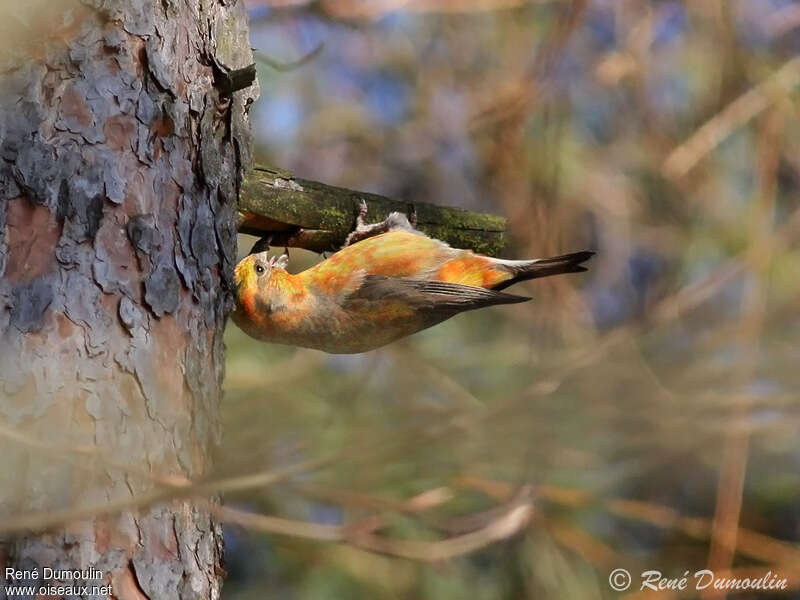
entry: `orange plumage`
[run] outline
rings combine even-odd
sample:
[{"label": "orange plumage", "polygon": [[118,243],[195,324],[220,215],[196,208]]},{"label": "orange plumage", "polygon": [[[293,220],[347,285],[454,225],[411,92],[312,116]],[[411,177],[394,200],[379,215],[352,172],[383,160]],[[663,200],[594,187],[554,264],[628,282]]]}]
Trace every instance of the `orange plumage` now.
[{"label": "orange plumage", "polygon": [[518,281],[562,273],[584,271],[580,264],[591,256],[592,252],[582,252],[549,259],[513,261],[492,258],[453,248],[442,242],[428,237],[408,227],[394,229],[348,246],[313,267],[295,275],[288,273],[279,260],[270,259],[265,252],[248,255],[236,266],[237,307],[233,315],[234,322],[251,336],[265,341],[314,348],[333,353],[356,353],[373,349],[436,324],[464,311],[496,304],[523,302],[529,299],[497,291]]}]

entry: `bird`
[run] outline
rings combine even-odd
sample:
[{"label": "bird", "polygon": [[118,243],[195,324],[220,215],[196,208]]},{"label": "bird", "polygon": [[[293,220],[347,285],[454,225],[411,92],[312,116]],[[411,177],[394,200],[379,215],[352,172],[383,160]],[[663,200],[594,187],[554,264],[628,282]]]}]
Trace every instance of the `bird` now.
[{"label": "bird", "polygon": [[287,272],[288,254],[269,257],[269,240],[261,240],[248,255],[237,264],[234,271],[236,306],[232,314],[232,321],[250,336],[262,341],[310,348],[334,354],[350,354],[367,352],[440,323],[462,312],[495,305],[520,303],[532,299],[500,291],[518,282],[560,274],[587,271],[582,264],[595,254],[589,250],[552,257],[523,260],[509,260],[489,257],[467,250],[454,248],[417,230],[415,215],[395,212],[382,222],[366,225],[367,206],[362,201],[354,229],[341,249],[313,267],[296,274]]}]

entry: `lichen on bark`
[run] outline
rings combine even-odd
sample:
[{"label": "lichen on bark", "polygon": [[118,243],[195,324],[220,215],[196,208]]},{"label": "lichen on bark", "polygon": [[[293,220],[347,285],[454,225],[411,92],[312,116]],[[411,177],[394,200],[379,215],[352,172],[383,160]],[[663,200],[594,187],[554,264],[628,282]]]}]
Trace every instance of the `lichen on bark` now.
[{"label": "lichen on bark", "polygon": [[367,201],[370,222],[384,220],[392,211],[407,212],[412,207],[416,214],[418,228],[428,235],[446,242],[454,247],[470,249],[481,254],[496,256],[500,254],[506,243],[506,221],[503,217],[424,203],[408,204],[379,195],[339,187],[299,178],[283,170],[260,166],[246,174],[239,203],[239,232],[262,236],[270,235],[273,245],[298,247],[319,252],[335,251],[340,248],[355,225],[355,220],[361,201]]}]

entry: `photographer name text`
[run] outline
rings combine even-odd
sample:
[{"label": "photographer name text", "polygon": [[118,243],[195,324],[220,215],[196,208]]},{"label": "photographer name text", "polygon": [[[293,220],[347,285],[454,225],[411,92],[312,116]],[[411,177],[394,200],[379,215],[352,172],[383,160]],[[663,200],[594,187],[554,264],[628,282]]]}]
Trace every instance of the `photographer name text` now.
[{"label": "photographer name text", "polygon": [[[715,574],[711,569],[701,569],[691,573],[687,570],[679,577],[668,577],[658,570],[646,570],[641,573],[639,590],[665,591],[704,590],[733,591],[757,591],[788,590],[788,578],[782,576],[769,570],[763,576],[745,577],[738,577],[728,573],[721,575]],[[608,580],[610,587],[617,591],[623,591],[628,589],[632,586],[633,582],[630,572],[625,569],[616,569],[610,573]]]},{"label": "photographer name text", "polygon": [[57,569],[45,567],[40,570],[35,568],[22,570],[11,567],[5,567],[5,575],[6,583],[4,590],[9,597],[13,595],[64,596],[109,596],[113,594],[111,584],[91,584],[87,582],[104,580],[104,575],[102,571],[94,568],[80,569]]}]

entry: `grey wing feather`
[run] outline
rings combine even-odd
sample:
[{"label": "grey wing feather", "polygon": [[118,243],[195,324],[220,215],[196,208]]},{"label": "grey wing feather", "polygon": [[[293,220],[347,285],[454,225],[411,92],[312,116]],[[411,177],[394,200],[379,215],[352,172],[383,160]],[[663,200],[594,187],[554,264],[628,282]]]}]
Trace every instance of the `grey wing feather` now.
[{"label": "grey wing feather", "polygon": [[476,309],[492,305],[517,303],[531,300],[529,298],[477,287],[446,282],[405,278],[397,278],[373,275],[367,275],[362,284],[349,298],[372,301],[389,299],[402,300],[422,310],[458,312]]}]

